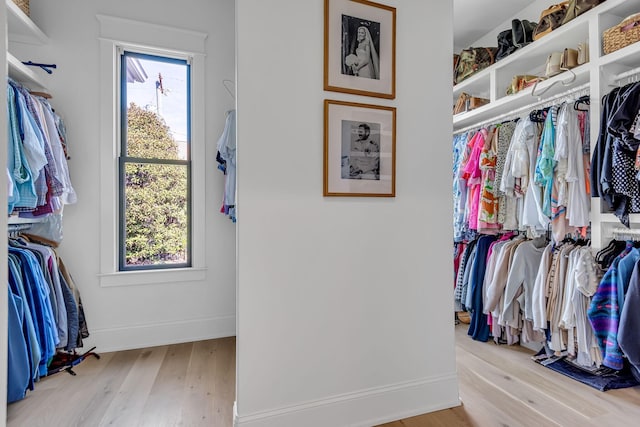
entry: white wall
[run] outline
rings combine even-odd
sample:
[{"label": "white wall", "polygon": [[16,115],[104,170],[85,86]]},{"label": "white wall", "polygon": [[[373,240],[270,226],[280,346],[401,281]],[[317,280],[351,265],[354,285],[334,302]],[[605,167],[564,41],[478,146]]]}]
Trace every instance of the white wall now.
[{"label": "white wall", "polygon": [[[486,47],[497,46],[497,35],[502,31],[511,28],[512,23],[512,19],[526,19],[533,22],[538,22],[542,11],[552,5],[559,3],[557,0],[533,0],[530,5],[525,8],[512,17],[500,24],[492,31],[483,36],[471,45],[475,47],[486,46]],[[460,48],[466,48],[466,46]]]},{"label": "white wall", "polygon": [[[451,163],[450,60],[452,31],[452,3],[390,0],[382,2],[397,7],[397,99],[392,101],[323,92],[323,0],[237,0],[237,36],[239,171],[237,422],[241,426],[316,426],[369,425],[456,405],[458,401],[453,328],[451,238]],[[350,198],[326,198],[322,197],[323,129],[323,102],[325,98],[397,106],[397,197],[392,199]]]},{"label": "white wall", "polygon": [[[66,206],[64,213],[64,239],[60,252],[80,289],[91,335],[87,345],[98,345],[98,352],[233,335],[235,331],[235,225],[218,212],[222,198],[223,176],[215,167],[216,141],[223,128],[226,110],[234,107],[234,101],[222,86],[222,79],[234,79],[234,0],[138,1],[115,0],[111,1],[31,0],[31,16],[52,40],[45,47],[17,46],[12,51],[24,53],[20,59],[56,63],[58,67],[51,76],[45,75],[53,95],[52,104],[65,119],[68,131],[71,176],[79,199],[78,205]],[[206,65],[206,166],[207,221],[206,234],[206,279],[200,282],[159,284],[142,286],[99,287],[99,215],[100,125],[99,70],[98,13],[208,33]]]}]

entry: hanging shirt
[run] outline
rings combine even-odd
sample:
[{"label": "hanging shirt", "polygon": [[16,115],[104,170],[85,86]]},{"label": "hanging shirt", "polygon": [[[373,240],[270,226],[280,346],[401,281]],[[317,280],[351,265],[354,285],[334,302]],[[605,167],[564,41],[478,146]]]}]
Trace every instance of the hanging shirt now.
[{"label": "hanging shirt", "polygon": [[478,224],[477,228],[479,232],[489,233],[499,229],[498,218],[498,202],[496,182],[497,142],[499,129],[494,129],[486,140],[479,159],[479,167],[481,171],[481,178],[479,202]]},{"label": "hanging shirt", "polygon": [[22,300],[25,314],[24,318],[23,329],[28,352],[30,357],[29,363],[31,376],[30,388],[33,389],[33,382],[39,379],[39,362],[41,358],[41,351],[35,322],[36,318],[34,314],[31,310],[30,302],[30,289],[28,294],[25,290],[20,268],[20,261],[15,255],[11,253],[7,255],[8,261],[8,274],[9,284],[13,293],[19,295]]},{"label": "hanging shirt", "polygon": [[522,184],[526,192],[524,198],[521,228],[529,228],[535,236],[545,233],[548,227],[550,221],[548,216],[543,212],[543,199],[540,187],[534,183],[536,171],[536,161],[538,150],[539,142],[537,125],[527,117],[521,120],[522,126],[520,132],[514,133],[514,138],[518,138],[513,142],[518,147],[513,167],[514,170],[513,175],[522,177]]},{"label": "hanging shirt", "polygon": [[226,167],[224,199],[225,206],[235,206],[236,178],[236,114],[235,110],[230,110],[226,118],[224,130],[217,143],[217,148],[221,156],[226,162]]},{"label": "hanging shirt", "polygon": [[520,137],[523,127],[522,120],[516,124],[514,122],[508,148],[504,162],[504,166],[500,177],[499,188],[500,193],[504,195],[504,203],[501,202],[500,209],[504,208],[504,219],[500,222],[504,230],[518,230],[520,225],[521,217],[518,213],[522,206],[522,202],[526,189],[526,185],[522,187],[522,177],[517,173],[523,173],[521,169],[515,165],[520,162],[524,152],[524,157],[529,157],[526,154],[526,148],[521,142]]},{"label": "hanging shirt", "polygon": [[540,141],[535,169],[535,183],[542,188],[542,211],[546,217],[551,217],[551,205],[554,169],[556,164],[554,159],[555,151],[555,107],[550,108],[545,121]]},{"label": "hanging shirt", "polygon": [[610,136],[607,129],[608,118],[616,100],[620,88],[616,88],[602,98],[602,110],[600,120],[600,130],[594,150],[592,154],[591,171],[591,195],[594,197],[600,197],[606,202],[609,207],[613,207],[613,199],[610,193],[610,177],[611,171],[607,164],[606,158],[609,145],[608,140]]},{"label": "hanging shirt", "polygon": [[640,249],[634,248],[629,251],[629,253],[621,259],[618,265],[618,275],[617,282],[619,285],[617,289],[618,293],[618,312],[621,314],[625,301],[625,295],[628,289],[630,278],[634,268],[640,257]]},{"label": "hanging shirt", "polygon": [[464,169],[462,177],[466,180],[469,193],[469,199],[468,208],[469,216],[468,223],[470,229],[477,230],[480,198],[480,189],[481,179],[480,158],[488,133],[486,129],[482,129],[476,133],[470,143],[473,148]]},{"label": "hanging shirt", "polygon": [[15,254],[20,260],[24,281],[24,287],[30,300],[32,314],[35,313],[34,323],[37,329],[38,339],[42,354],[39,363],[39,373],[42,377],[48,373],[48,365],[51,359],[55,355],[56,346],[59,342],[53,309],[51,305],[50,290],[44,279],[44,275],[40,266],[35,256],[30,251],[9,246],[9,252]]},{"label": "hanging shirt", "polygon": [[616,370],[622,369],[623,365],[622,353],[618,343],[619,312],[618,287],[623,285],[619,283],[618,265],[622,258],[631,248],[627,247],[626,251],[614,260],[612,264],[603,277],[591,302],[588,312],[588,316],[596,337],[597,342],[603,356],[603,365]]},{"label": "hanging shirt", "polygon": [[541,259],[532,290],[531,318],[530,319],[526,313],[525,318],[532,320],[534,330],[542,331],[547,329],[547,313],[546,309],[547,305],[548,289],[548,277],[553,259],[552,256],[552,244],[547,245],[542,254]]},{"label": "hanging shirt", "polygon": [[24,398],[26,390],[29,384],[30,378],[29,358],[26,341],[22,331],[23,327],[24,313],[23,300],[8,288],[8,313],[7,317],[8,333],[8,349],[7,360],[8,364],[7,375],[7,402],[13,402]]},{"label": "hanging shirt", "polygon": [[[519,245],[514,254],[504,294],[504,306],[502,312],[502,317],[507,324],[518,326],[517,318],[520,307],[524,313],[526,318],[531,319],[533,310],[532,297],[534,285],[542,256],[546,247],[536,247],[534,241],[528,241]],[[522,296],[518,298],[520,288],[522,288]]]},{"label": "hanging shirt", "polygon": [[463,168],[463,163],[467,141],[468,134],[465,133],[454,136],[453,140],[453,168],[452,173],[454,204],[453,215],[454,242],[458,242],[464,240],[465,232],[465,228],[464,220],[465,214],[466,194],[467,190],[466,183],[461,177],[461,172]]},{"label": "hanging shirt", "polygon": [[[498,200],[498,223],[504,225],[507,221],[507,210],[512,211],[515,215],[515,205],[512,210],[512,207],[507,205],[515,202],[512,198],[507,198],[505,192],[501,190],[502,177],[505,170],[506,158],[508,154],[509,148],[516,124],[516,122],[511,121],[500,125],[498,132],[498,139],[495,174],[496,192]],[[513,228],[513,229],[517,228],[517,225]]]},{"label": "hanging shirt", "polygon": [[11,211],[14,207],[29,208],[34,208],[37,204],[37,200],[32,172],[23,148],[20,118],[15,99],[15,91],[10,84],[7,87],[7,117],[8,121],[7,125],[8,135],[8,166],[14,186],[14,192],[15,198],[9,206]]},{"label": "hanging shirt", "polygon": [[487,316],[483,310],[483,285],[488,252],[491,245],[495,240],[495,236],[481,236],[478,241],[475,260],[471,274],[471,305],[472,313],[468,333],[474,340],[487,341],[489,336],[490,331],[487,322]]},{"label": "hanging shirt", "polygon": [[44,119],[44,128],[49,138],[52,152],[53,160],[56,166],[56,179],[62,186],[60,197],[61,204],[73,204],[77,202],[77,197],[71,181],[65,148],[59,130],[62,125],[61,119],[53,111],[50,104],[43,98],[37,98],[41,105]]},{"label": "hanging shirt", "polygon": [[573,107],[566,107],[558,121],[558,139],[566,139],[567,153],[567,169],[566,173],[567,191],[566,217],[570,226],[575,227],[587,227],[590,223],[590,209],[591,205],[590,194],[587,188],[587,180],[588,174],[585,170],[585,164],[584,145],[579,123],[579,114]]},{"label": "hanging shirt", "polygon": [[629,130],[640,107],[640,83],[631,84],[619,97],[619,104],[615,110],[609,118],[608,131],[614,137],[612,168],[613,166],[612,183],[613,192],[619,197],[615,207],[615,213],[624,225],[629,226],[628,214],[640,212],[640,186],[636,178],[635,157],[640,143]]},{"label": "hanging shirt", "polygon": [[576,362],[580,365],[585,367],[600,366],[602,358],[596,343],[592,328],[588,320],[587,314],[590,303],[590,297],[596,292],[598,285],[598,279],[596,271],[596,263],[590,248],[586,247],[578,249],[580,256],[575,267],[576,268],[575,275],[576,287],[573,304],[575,308],[577,352]]},{"label": "hanging shirt", "polygon": [[619,345],[626,356],[631,366],[632,375],[640,382],[640,342],[637,337],[638,337],[637,331],[640,324],[640,310],[637,309],[640,307],[640,263],[636,263],[630,279],[629,288],[626,295],[626,302],[621,313],[619,329],[618,331]]},{"label": "hanging shirt", "polygon": [[22,125],[23,137],[22,142],[26,160],[29,165],[32,177],[36,181],[41,171],[47,163],[47,160],[44,149],[43,139],[39,129],[32,115],[28,110],[26,105],[26,101],[22,93],[14,87],[16,106],[19,110],[20,115],[22,119]]}]

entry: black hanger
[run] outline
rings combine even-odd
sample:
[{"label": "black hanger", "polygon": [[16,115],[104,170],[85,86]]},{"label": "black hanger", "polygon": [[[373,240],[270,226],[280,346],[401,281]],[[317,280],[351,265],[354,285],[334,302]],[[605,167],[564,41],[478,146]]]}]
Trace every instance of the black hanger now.
[{"label": "black hanger", "polygon": [[589,111],[589,109],[588,108],[584,109],[580,108],[581,103],[582,104],[588,106],[590,105],[590,97],[585,95],[586,96],[582,96],[575,101],[574,104],[574,109],[578,111]]},{"label": "black hanger", "polygon": [[549,108],[548,107],[546,108],[532,111],[529,116],[531,121],[541,123],[545,121],[546,119]]}]

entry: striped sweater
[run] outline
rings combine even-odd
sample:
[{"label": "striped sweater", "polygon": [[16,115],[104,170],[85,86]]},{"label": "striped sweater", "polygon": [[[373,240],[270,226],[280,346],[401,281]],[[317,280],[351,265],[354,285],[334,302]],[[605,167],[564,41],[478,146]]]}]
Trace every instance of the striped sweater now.
[{"label": "striped sweater", "polygon": [[622,257],[617,257],[612,264],[603,277],[593,298],[587,313],[590,322],[593,328],[597,343],[602,353],[603,359],[603,365],[612,369],[619,370],[623,369],[623,361],[622,352],[618,342],[619,314],[618,288],[624,284],[619,283],[618,265]]}]

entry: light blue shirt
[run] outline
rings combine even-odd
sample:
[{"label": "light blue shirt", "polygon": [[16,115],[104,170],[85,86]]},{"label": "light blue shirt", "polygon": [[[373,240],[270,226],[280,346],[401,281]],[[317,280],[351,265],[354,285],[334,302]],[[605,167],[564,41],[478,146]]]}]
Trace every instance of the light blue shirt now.
[{"label": "light blue shirt", "polygon": [[226,162],[226,176],[225,185],[224,204],[227,206],[235,206],[236,180],[236,110],[230,110],[226,119],[224,130],[217,143],[217,149],[220,153],[220,155]]}]

